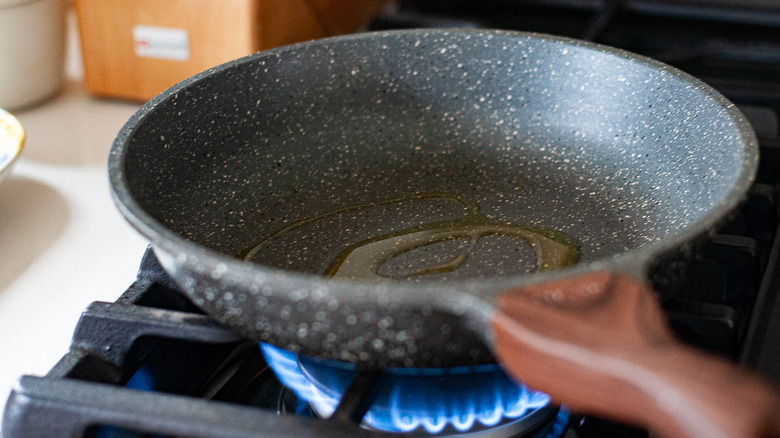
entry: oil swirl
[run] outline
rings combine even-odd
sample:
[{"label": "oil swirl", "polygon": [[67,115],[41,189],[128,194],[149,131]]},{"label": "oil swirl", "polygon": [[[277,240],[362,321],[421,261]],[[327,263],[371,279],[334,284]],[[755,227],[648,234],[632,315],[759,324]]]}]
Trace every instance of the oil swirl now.
[{"label": "oil swirl", "polygon": [[[493,219],[482,213],[476,203],[460,195],[444,192],[430,192],[341,208],[299,221],[276,231],[254,246],[244,252],[242,259],[251,260],[272,242],[282,236],[306,225],[335,216],[381,206],[385,206],[426,199],[448,199],[461,203],[467,212],[464,217],[433,222],[369,238],[348,246],[333,259],[325,270],[324,275],[335,278],[383,281],[390,279],[401,279],[457,271],[468,259],[470,254],[480,240],[487,236],[501,236],[514,238],[524,242],[532,248],[536,257],[535,271],[545,271],[558,269],[578,263],[581,249],[575,240],[562,232],[547,228],[514,224],[510,222]],[[454,257],[435,266],[422,268],[400,275],[389,275],[380,273],[380,268],[396,257],[422,247],[458,239],[466,239],[468,243],[464,251]]]}]

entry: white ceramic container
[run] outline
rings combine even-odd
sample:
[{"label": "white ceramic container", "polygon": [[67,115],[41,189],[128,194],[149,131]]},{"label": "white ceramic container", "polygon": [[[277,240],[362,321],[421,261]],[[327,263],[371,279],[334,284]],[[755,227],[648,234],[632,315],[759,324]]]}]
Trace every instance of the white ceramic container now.
[{"label": "white ceramic container", "polygon": [[64,78],[65,32],[65,7],[64,0],[0,0],[0,107],[11,110],[22,108],[42,101],[52,96],[61,88]]}]

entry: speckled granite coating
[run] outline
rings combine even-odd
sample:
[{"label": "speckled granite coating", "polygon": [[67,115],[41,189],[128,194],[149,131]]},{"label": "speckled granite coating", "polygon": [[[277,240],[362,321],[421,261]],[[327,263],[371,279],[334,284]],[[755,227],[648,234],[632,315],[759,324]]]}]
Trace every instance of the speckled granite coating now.
[{"label": "speckled granite coating", "polygon": [[[512,285],[609,267],[645,277],[648,265],[707,232],[740,202],[756,170],[757,146],[751,130],[734,106],[704,84],[669,67],[616,50],[560,38],[510,32],[425,30],[366,34],[317,41],[264,52],[211,69],[172,88],[146,104],[120,132],[110,155],[109,170],[117,203],[130,222],[151,239],[162,263],[196,304],[221,321],[251,337],[310,354],[369,365],[414,366],[466,365],[491,361],[487,329],[493,295]],[[499,239],[480,249],[488,275],[438,277],[418,276],[411,281],[366,282],[324,278],[321,274],[346,246],[373,237],[463,216],[463,206],[447,198],[415,200],[328,215],[346,207],[440,191],[468,198],[490,219],[563,232],[578,242],[582,261],[575,267],[548,274],[528,275],[537,262],[531,249]],[[236,259],[274,232],[320,214],[327,218],[292,230],[248,262]],[[419,250],[402,263],[441,264],[462,250],[456,244],[432,246],[434,256]]]}]

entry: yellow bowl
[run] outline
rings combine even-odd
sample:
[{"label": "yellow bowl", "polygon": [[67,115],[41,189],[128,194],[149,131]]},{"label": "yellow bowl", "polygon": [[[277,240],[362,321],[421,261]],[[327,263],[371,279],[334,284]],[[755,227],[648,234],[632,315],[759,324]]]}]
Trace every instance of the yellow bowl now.
[{"label": "yellow bowl", "polygon": [[9,113],[0,108],[0,183],[9,175],[14,164],[24,146],[25,138],[25,132],[19,120]]}]

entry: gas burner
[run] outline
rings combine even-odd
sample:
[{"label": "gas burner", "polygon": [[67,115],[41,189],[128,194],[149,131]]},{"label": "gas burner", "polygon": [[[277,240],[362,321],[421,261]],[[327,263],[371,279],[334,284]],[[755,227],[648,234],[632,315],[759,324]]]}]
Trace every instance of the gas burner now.
[{"label": "gas burner", "polygon": [[[366,411],[361,420],[361,426],[371,430],[410,434],[415,436],[458,437],[518,437],[557,438],[561,436],[568,421],[567,409],[553,406],[548,395],[512,382],[496,363],[478,366],[443,368],[393,368],[379,372]],[[292,401],[289,397],[281,397],[280,411],[306,414],[307,408],[311,415],[320,418],[329,418],[335,411],[351,384],[361,372],[353,364],[304,356],[266,344],[260,344],[264,357],[282,384],[295,394]]]}]

